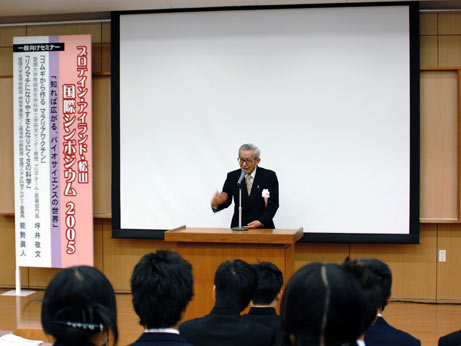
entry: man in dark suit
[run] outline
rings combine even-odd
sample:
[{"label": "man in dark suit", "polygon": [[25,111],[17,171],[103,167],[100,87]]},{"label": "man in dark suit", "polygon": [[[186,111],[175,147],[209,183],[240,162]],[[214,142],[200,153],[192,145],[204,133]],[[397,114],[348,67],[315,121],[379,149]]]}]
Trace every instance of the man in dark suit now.
[{"label": "man in dark suit", "polygon": [[275,172],[258,166],[260,162],[260,149],[252,144],[243,144],[239,149],[239,155],[238,160],[240,165],[240,169],[228,173],[222,191],[215,194],[211,203],[213,211],[217,212],[230,206],[234,199],[234,213],[230,227],[235,227],[239,225],[239,215],[238,211],[239,207],[239,189],[238,182],[242,176],[241,184],[242,194],[242,226],[249,228],[266,228],[270,229],[275,228],[273,221],[274,217],[279,205],[278,186],[278,181]]},{"label": "man in dark suit", "polygon": [[183,337],[194,346],[267,346],[272,345],[274,336],[272,329],[263,325],[242,319],[240,315],[241,311],[248,305],[257,287],[257,274],[252,266],[241,260],[227,261],[219,266],[215,274],[213,293],[215,300],[215,305],[210,314],[203,317],[184,322],[179,327],[180,332]]},{"label": "man in dark suit", "polygon": [[253,296],[249,313],[241,317],[244,319],[263,324],[273,329],[275,334],[278,335],[280,328],[280,318],[276,313],[275,307],[282,297],[283,275],[279,268],[272,263],[268,262],[261,262],[261,263],[253,265],[258,275],[258,286],[254,296]]},{"label": "man in dark suit", "polygon": [[178,325],[184,314],[185,310],[193,295],[193,283],[192,268],[190,264],[175,252],[159,250],[155,253],[145,255],[135,267],[131,279],[132,296],[134,308],[140,319],[140,324],[146,329],[140,338],[129,346],[192,346],[179,334]]},{"label": "man in dark suit", "polygon": [[390,300],[392,281],[392,274],[389,267],[383,262],[377,259],[371,259],[363,258],[358,261],[365,264],[373,271],[373,273],[380,278],[381,292],[380,301],[378,311],[378,317],[374,325],[371,326],[367,331],[365,335],[365,344],[368,346],[382,346],[386,345],[401,346],[419,346],[421,342],[409,334],[393,327],[386,322],[382,316],[383,310]]}]

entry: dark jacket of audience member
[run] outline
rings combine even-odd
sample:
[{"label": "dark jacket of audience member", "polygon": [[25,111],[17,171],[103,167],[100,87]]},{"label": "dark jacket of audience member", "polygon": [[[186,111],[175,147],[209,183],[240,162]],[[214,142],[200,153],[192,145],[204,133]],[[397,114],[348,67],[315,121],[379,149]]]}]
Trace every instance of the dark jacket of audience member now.
[{"label": "dark jacket of audience member", "polygon": [[64,269],[57,274],[50,282],[45,291],[41,312],[41,321],[44,332],[51,335],[56,339],[55,345],[80,345],[86,345],[99,346],[106,345],[111,331],[114,346],[118,339],[118,331],[116,319],[116,304],[115,295],[112,285],[102,273],[95,268],[87,266],[77,266]]},{"label": "dark jacket of audience member", "polygon": [[243,319],[266,325],[274,330],[275,335],[279,334],[280,326],[280,318],[276,313],[275,307],[281,296],[281,291],[283,284],[283,275],[279,268],[270,262],[261,262],[261,263],[253,265],[258,275],[258,286],[254,296],[253,296],[249,313],[242,316]]},{"label": "dark jacket of audience member", "polygon": [[277,315],[275,308],[271,307],[251,307],[248,314],[242,316],[242,319],[264,325],[268,327],[273,329],[274,333],[274,336],[276,336],[280,330],[280,325],[281,323],[280,316]]},{"label": "dark jacket of audience member", "polygon": [[457,346],[461,345],[461,331],[457,330],[459,331],[456,331],[447,335],[440,337],[438,341],[438,345],[441,346]]},{"label": "dark jacket of audience member", "polygon": [[183,316],[187,305],[191,301],[193,294],[193,278],[191,265],[179,255],[171,251],[160,251],[145,255],[134,268],[131,279],[131,284],[133,304],[135,310],[140,319],[140,323],[146,330],[132,346],[190,346],[177,330],[179,322]]},{"label": "dark jacket of audience member", "polygon": [[365,344],[368,346],[382,346],[386,345],[399,346],[417,346],[422,345],[420,341],[409,334],[395,328],[388,324],[382,317],[378,317],[376,322],[367,332],[365,338]]},{"label": "dark jacket of audience member", "polygon": [[401,346],[405,345],[412,346],[419,346],[421,342],[409,334],[393,327],[387,323],[381,315],[389,301],[391,295],[392,279],[392,274],[390,268],[383,262],[377,259],[362,258],[358,261],[367,265],[380,279],[381,292],[378,311],[379,313],[377,321],[373,326],[369,328],[365,335],[365,344],[368,346],[379,346],[390,345]]},{"label": "dark jacket of audience member", "polygon": [[247,306],[252,298],[257,287],[257,274],[253,267],[245,262],[240,260],[223,262],[218,268],[215,274],[214,281],[214,285],[215,305],[209,315],[182,323],[179,328],[180,332],[188,342],[196,346],[267,346],[272,345],[273,339],[273,333],[272,329],[260,324],[249,321],[243,320],[240,315],[241,311]]},{"label": "dark jacket of audience member", "polygon": [[295,273],[286,286],[281,305],[281,336],[276,345],[285,346],[329,346],[356,345],[356,341],[361,334],[363,313],[365,305],[363,293],[356,279],[340,265],[334,264],[325,264],[318,262],[314,262],[303,267]]}]

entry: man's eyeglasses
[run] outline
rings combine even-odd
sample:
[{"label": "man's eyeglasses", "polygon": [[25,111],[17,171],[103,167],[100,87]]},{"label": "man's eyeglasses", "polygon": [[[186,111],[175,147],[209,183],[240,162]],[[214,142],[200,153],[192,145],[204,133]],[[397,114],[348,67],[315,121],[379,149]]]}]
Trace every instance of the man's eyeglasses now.
[{"label": "man's eyeglasses", "polygon": [[241,164],[245,163],[250,164],[251,164],[255,161],[253,159],[249,159],[237,158],[237,161]]}]

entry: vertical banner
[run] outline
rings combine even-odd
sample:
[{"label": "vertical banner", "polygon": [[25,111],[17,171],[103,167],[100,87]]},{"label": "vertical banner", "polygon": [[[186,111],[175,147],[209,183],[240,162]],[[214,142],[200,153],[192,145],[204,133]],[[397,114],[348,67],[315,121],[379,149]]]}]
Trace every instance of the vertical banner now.
[{"label": "vertical banner", "polygon": [[13,46],[14,88],[14,125],[16,261],[18,266],[35,267],[66,267],[74,265],[93,265],[93,213],[92,190],[92,106],[91,35],[71,35],[62,36],[15,37]]}]

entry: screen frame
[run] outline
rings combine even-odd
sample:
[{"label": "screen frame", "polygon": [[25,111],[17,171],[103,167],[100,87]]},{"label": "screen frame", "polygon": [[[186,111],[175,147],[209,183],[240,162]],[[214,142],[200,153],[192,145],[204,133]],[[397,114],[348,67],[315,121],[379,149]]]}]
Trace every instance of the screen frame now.
[{"label": "screen frame", "polygon": [[420,57],[419,30],[419,4],[415,2],[394,2],[390,3],[358,3],[336,4],[290,5],[255,6],[179,9],[120,11],[111,12],[111,101],[112,141],[112,238],[142,239],[164,239],[165,230],[153,229],[121,229],[120,193],[120,42],[120,16],[125,15],[182,12],[220,11],[280,9],[346,7],[364,7],[405,6],[409,8],[409,41],[410,54],[409,58],[410,78],[410,149],[409,234],[375,234],[305,233],[299,242],[329,243],[412,244],[419,244],[420,164]]}]

